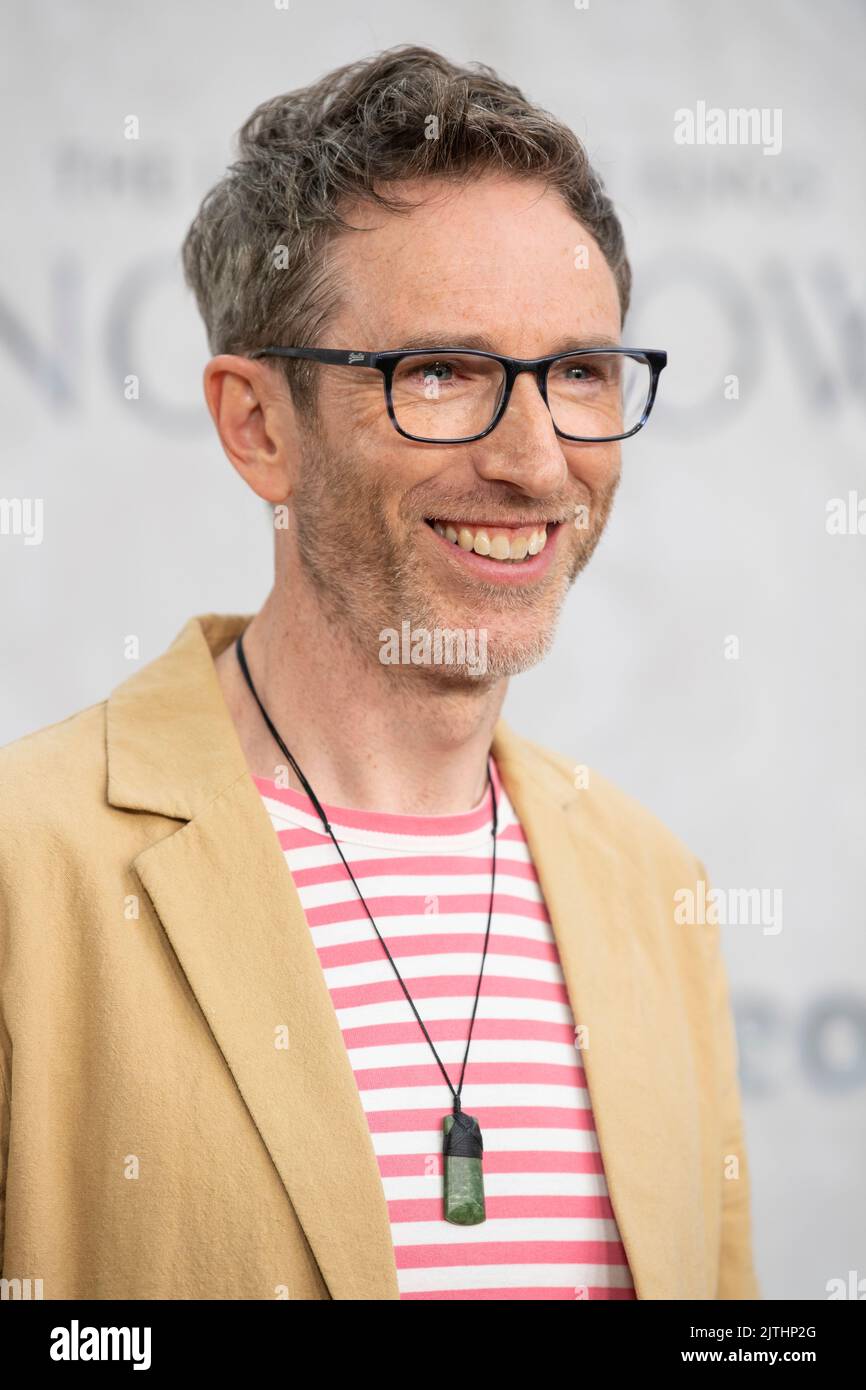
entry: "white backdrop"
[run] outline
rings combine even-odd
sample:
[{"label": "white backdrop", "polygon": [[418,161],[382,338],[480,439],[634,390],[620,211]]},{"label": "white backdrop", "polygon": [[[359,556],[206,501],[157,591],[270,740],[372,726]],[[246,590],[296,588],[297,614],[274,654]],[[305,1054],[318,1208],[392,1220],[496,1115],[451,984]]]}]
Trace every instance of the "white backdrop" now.
[{"label": "white backdrop", "polygon": [[[123,3],[6,6],[4,10],[2,160],[5,203],[0,274],[0,380],[3,396],[1,500],[42,499],[42,543],[28,544],[11,506],[1,513],[2,663],[0,743],[92,704],[167,645],[192,612],[255,610],[270,587],[271,539],[266,512],[226,463],[201,399],[204,333],[180,272],[179,243],[202,196],[231,158],[231,136],[259,101],[396,42],[428,43],[455,59],[485,61],[575,127],[604,176],[624,219],[637,288],[626,337],[670,350],[652,428],[624,448],[625,471],[609,533],[570,599],[553,656],[513,685],[505,714],[518,730],[602,771],[659,814],[701,857],[718,887],[783,889],[783,931],[773,936],[754,926],[722,929],[738,1020],[759,1276],[766,1297],[825,1299],[829,1279],[866,1278],[866,984],[864,978],[863,534],[828,534],[827,503],[865,497],[866,331],[863,273],[864,10],[856,0],[728,0],[724,5],[682,0],[474,0],[322,0]],[[707,106],[781,110],[782,147],[676,145],[674,112]],[[124,638],[140,637],[141,663],[124,659]],[[141,399],[123,398],[128,373],[141,376]],[[141,139],[124,140],[123,119],[139,116]],[[739,398],[726,400],[725,377],[738,377]]]}]

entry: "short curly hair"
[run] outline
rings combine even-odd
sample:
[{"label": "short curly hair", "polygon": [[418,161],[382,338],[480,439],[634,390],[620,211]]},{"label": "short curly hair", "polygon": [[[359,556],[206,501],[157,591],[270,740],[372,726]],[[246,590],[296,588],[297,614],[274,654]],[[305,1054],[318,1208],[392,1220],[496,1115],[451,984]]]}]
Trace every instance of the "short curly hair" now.
[{"label": "short curly hair", "polygon": [[[185,278],[196,296],[212,353],[246,354],[268,344],[314,345],[339,303],[340,287],[326,266],[325,246],[332,236],[349,228],[343,213],[361,200],[401,213],[415,206],[390,187],[399,181],[427,177],[463,179],[488,171],[541,180],[557,192],[599,245],[615,277],[623,318],[629,303],[631,276],[621,224],[580,140],[568,127],[532,103],[485,65],[457,66],[432,49],[402,44],[366,60],[342,66],[307,87],[273,97],[256,108],[238,133],[238,158],[205,197],[185,237],[182,252]],[[283,369],[299,405],[309,407],[315,399],[311,364],[283,360]]]}]

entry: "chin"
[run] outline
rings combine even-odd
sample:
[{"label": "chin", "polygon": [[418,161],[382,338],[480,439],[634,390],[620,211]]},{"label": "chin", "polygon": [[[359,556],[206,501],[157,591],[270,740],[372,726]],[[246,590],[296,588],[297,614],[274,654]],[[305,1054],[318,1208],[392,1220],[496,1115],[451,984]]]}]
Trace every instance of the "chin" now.
[{"label": "chin", "polygon": [[520,638],[495,638],[491,636],[488,641],[487,657],[488,675],[493,678],[504,678],[517,675],[536,666],[546,657],[553,643],[554,633],[553,627],[540,629],[529,637],[524,635]]},{"label": "chin", "polygon": [[473,648],[466,653],[466,659],[439,664],[431,664],[426,667],[426,674],[444,689],[451,689],[471,687],[484,689],[500,680],[517,675],[539,664],[548,652],[553,642],[554,630],[552,626],[538,629],[529,636],[499,633],[485,628],[475,628],[476,639]]}]

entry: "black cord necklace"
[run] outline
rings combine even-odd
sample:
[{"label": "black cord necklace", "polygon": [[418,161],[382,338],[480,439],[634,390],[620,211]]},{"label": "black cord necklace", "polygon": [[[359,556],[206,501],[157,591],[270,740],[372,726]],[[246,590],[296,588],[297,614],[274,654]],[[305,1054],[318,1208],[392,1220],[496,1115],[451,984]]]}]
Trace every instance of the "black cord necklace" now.
[{"label": "black cord necklace", "polygon": [[462,1111],[461,1096],[482,981],[491,928],[495,892],[497,816],[496,796],[489,764],[487,770],[492,802],[492,864],[490,903],[481,965],[459,1083],[455,1090],[366,902],[325,814],[310,784],[273,724],[253,684],[239,634],[235,646],[241,671],[271,734],[298,778],[332,841],[391,965],[406,998],[420,1026],[453,1098],[452,1113],[443,1117],[444,1195],[444,1218],[456,1225],[474,1225],[486,1220],[483,1178],[483,1139],[478,1120]]}]

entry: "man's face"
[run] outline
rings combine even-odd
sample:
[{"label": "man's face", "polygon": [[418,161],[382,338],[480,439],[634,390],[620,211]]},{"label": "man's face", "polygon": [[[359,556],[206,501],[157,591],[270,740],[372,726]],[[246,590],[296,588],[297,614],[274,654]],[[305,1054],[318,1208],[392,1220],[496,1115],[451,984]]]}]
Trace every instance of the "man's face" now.
[{"label": "man's face", "polygon": [[[413,442],[399,435],[387,416],[381,373],[371,369],[318,366],[317,416],[304,434],[303,461],[291,501],[294,525],[285,536],[289,545],[296,539],[301,563],[329,618],[376,660],[383,630],[472,630],[486,645],[486,678],[513,674],[535,663],[547,651],[564,596],[601,536],[620,474],[619,443],[579,444],[559,439],[532,373],[518,376],[504,418],[486,438],[458,445]],[[343,307],[329,326],[324,345],[373,351],[416,346],[473,346],[526,358],[564,350],[576,342],[619,341],[620,307],[613,275],[598,246],[557,195],[537,184],[506,177],[488,177],[461,189],[432,180],[400,188],[421,206],[402,216],[364,206],[348,219],[366,230],[344,233],[328,252],[345,294]],[[411,666],[414,676],[453,683],[474,679],[452,650],[452,665]],[[486,548],[483,531],[495,556],[508,544],[507,560],[477,553]]]}]

